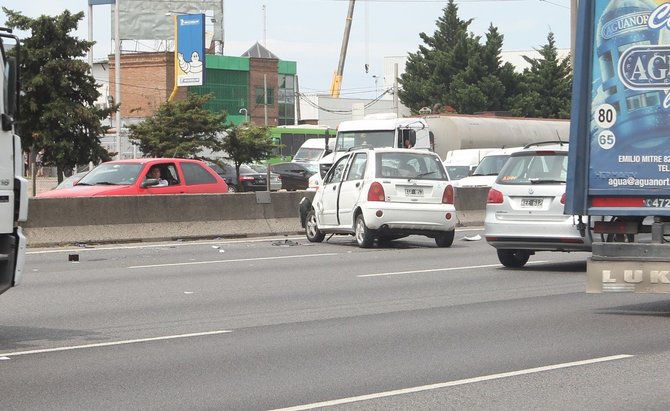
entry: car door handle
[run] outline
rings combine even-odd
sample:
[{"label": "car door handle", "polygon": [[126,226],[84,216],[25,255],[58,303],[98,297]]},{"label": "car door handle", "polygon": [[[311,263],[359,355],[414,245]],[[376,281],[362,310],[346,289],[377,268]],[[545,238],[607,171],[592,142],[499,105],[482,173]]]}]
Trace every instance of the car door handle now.
[{"label": "car door handle", "polygon": [[334,184],[332,189],[334,192],[337,188],[336,184],[335,186]]},{"label": "car door handle", "polygon": [[356,182],[355,187],[358,188],[360,187],[360,182]]}]

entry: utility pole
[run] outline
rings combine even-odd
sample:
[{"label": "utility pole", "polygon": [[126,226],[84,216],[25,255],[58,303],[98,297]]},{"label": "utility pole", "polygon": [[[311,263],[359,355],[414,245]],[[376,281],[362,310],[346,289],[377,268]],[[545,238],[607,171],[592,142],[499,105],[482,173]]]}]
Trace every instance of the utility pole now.
[{"label": "utility pole", "polygon": [[399,116],[399,108],[398,87],[398,63],[394,63],[394,71],[393,100],[394,110],[396,114],[396,116]]},{"label": "utility pole", "polygon": [[[121,104],[121,65],[120,61],[121,47],[119,16],[120,0],[116,0],[114,7],[114,26],[115,48],[115,104]],[[121,145],[120,141],[121,117],[120,108],[115,111],[116,119],[115,117],[116,140],[117,159],[121,159]]]}]

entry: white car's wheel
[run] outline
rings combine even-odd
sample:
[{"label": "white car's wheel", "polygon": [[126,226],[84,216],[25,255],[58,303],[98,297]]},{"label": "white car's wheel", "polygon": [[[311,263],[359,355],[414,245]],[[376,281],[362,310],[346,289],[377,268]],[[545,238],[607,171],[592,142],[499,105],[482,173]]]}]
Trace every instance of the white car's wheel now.
[{"label": "white car's wheel", "polygon": [[449,247],[453,244],[455,232],[453,229],[452,231],[450,231],[438,234],[435,238],[436,245],[439,247]]},{"label": "white car's wheel", "polygon": [[371,231],[367,228],[362,214],[360,214],[356,217],[355,228],[355,235],[358,246],[362,248],[367,248],[371,247],[374,240],[374,237]]},{"label": "white car's wheel", "polygon": [[520,268],[524,266],[527,262],[529,260],[530,254],[529,252],[524,250],[502,249],[498,249],[497,254],[500,262],[505,266],[511,268]]},{"label": "white car's wheel", "polygon": [[305,233],[308,241],[313,242],[322,242],[325,237],[325,234],[319,230],[316,217],[314,210],[310,210],[306,217],[305,226]]}]

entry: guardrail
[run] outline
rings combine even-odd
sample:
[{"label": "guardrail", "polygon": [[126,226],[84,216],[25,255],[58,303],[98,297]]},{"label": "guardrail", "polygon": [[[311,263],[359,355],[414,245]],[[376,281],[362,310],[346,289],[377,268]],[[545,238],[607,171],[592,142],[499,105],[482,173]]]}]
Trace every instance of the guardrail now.
[{"label": "guardrail", "polygon": [[[269,192],[222,194],[127,196],[79,198],[31,198],[29,204],[29,219],[23,226],[30,247],[81,244],[173,240],[177,239],[228,238],[283,234],[295,234],[304,232],[299,222],[298,203],[304,197],[312,198],[315,193],[306,191],[290,192]],[[486,198],[489,188],[468,188],[456,190],[456,206],[459,225],[482,225]]]}]

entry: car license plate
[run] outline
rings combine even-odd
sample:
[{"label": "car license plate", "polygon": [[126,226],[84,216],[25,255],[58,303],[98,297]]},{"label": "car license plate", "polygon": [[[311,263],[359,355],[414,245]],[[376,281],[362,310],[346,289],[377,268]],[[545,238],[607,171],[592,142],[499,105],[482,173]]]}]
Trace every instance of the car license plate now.
[{"label": "car license plate", "polygon": [[405,195],[409,197],[422,197],[423,195],[423,188],[410,187],[406,187],[408,188],[405,188]]},{"label": "car license plate", "polygon": [[542,207],[543,203],[543,199],[541,198],[522,198],[520,204],[522,208],[537,208]]}]

